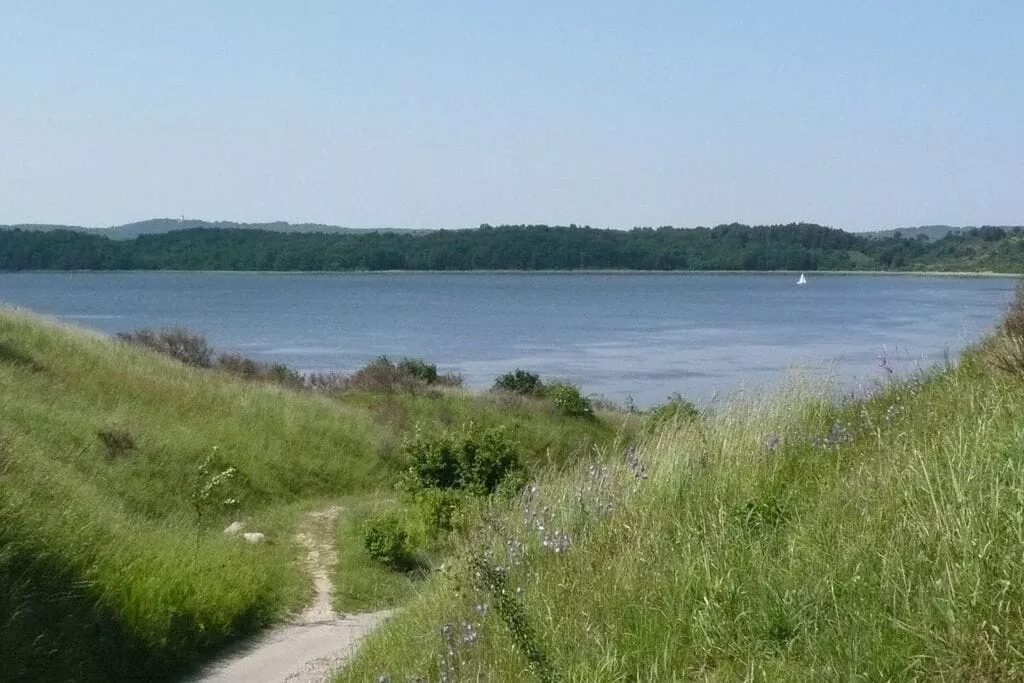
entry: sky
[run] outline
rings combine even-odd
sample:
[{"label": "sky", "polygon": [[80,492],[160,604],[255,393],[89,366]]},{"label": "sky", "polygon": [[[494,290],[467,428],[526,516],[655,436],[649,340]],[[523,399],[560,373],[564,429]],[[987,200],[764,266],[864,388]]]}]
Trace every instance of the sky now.
[{"label": "sky", "polygon": [[1017,0],[775,0],[492,1],[186,0],[157,2],[153,0],[4,0],[0,27],[0,223],[50,223],[109,226],[158,216],[209,220],[314,222],[358,227],[456,228],[490,224],[547,223],[617,228],[810,221],[854,231],[931,224],[1024,224],[1024,3]]}]

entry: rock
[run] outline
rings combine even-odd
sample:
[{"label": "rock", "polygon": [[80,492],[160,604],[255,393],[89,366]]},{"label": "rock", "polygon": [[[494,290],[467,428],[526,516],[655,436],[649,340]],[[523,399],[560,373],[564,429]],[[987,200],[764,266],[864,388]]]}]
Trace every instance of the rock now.
[{"label": "rock", "polygon": [[235,521],[226,528],[224,530],[224,534],[229,535],[238,535],[243,531],[245,527],[245,523],[237,521]]},{"label": "rock", "polygon": [[266,538],[264,534],[259,532],[248,532],[242,534],[243,537],[248,543],[255,544],[261,543],[266,541]]}]

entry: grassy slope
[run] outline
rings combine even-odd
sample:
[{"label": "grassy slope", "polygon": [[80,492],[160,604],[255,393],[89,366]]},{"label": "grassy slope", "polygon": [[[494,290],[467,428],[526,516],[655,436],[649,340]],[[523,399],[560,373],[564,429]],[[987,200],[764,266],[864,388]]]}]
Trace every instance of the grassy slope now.
[{"label": "grassy slope", "polygon": [[[401,466],[399,451],[402,435],[414,427],[437,428],[467,420],[520,423],[519,436],[534,459],[560,459],[611,436],[612,427],[562,419],[535,404],[504,405],[496,399],[455,392],[433,397],[397,395],[386,398],[355,395],[339,400],[241,381],[214,372],[194,369],[89,332],[52,324],[19,312],[0,309],[0,644],[0,680],[16,677],[81,680],[165,676],[226,641],[280,618],[308,595],[309,584],[297,565],[292,533],[299,512],[324,500],[388,489]],[[215,449],[218,464],[238,468],[231,493],[241,501],[237,515],[268,536],[271,542],[253,548],[219,533],[230,517],[213,514],[199,526],[188,496],[195,486],[197,465]],[[103,429],[125,429],[134,437],[137,449],[109,458],[95,435]]]},{"label": "grassy slope", "polygon": [[[436,681],[447,671],[453,680],[524,680],[623,681],[688,679],[729,680],[879,680],[902,679],[989,680],[1024,678],[1024,422],[1024,381],[992,370],[975,349],[956,366],[925,381],[894,383],[867,399],[839,407],[807,393],[731,409],[663,433],[639,449],[647,477],[638,480],[618,456],[570,476],[551,476],[510,509],[495,507],[477,535],[467,540],[463,558],[404,612],[371,638],[339,680],[368,681],[386,671],[396,682],[417,674]],[[541,542],[553,529],[569,533],[571,547],[557,554]],[[770,436],[782,437],[779,448],[765,447]],[[537,663],[531,667],[523,653],[532,651]]]}]

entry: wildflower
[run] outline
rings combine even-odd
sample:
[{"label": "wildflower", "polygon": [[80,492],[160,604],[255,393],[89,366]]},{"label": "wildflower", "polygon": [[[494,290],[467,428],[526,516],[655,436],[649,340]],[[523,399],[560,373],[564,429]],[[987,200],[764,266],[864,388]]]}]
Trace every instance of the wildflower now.
[{"label": "wildflower", "polygon": [[518,540],[510,539],[506,542],[506,552],[508,560],[508,564],[511,566],[518,566],[522,561],[524,553],[524,546],[522,542]]},{"label": "wildflower", "polygon": [[826,447],[833,447],[853,441],[854,437],[850,430],[850,425],[841,423],[837,421],[832,424],[828,432],[822,439],[816,440],[816,445],[822,445]]},{"label": "wildflower", "polygon": [[637,455],[635,445],[631,445],[627,451],[626,456],[626,465],[637,479],[646,479],[646,472]]},{"label": "wildflower", "polygon": [[894,369],[889,363],[887,357],[884,352],[878,356],[879,363],[879,367],[886,371],[890,375],[894,374]]},{"label": "wildflower", "polygon": [[461,624],[461,643],[464,645],[471,646],[475,644],[479,637],[479,633],[477,629],[477,625],[467,621],[463,620]]},{"label": "wildflower", "polygon": [[566,552],[571,547],[571,539],[568,533],[561,531],[556,531],[552,534],[544,537],[542,542],[542,546],[558,554]]}]

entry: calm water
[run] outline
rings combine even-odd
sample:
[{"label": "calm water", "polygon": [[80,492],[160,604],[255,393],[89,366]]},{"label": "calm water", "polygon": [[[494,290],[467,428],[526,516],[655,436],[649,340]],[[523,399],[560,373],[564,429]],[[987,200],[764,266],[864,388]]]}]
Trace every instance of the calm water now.
[{"label": "calm water", "polygon": [[202,333],[219,349],[284,363],[301,370],[352,370],[381,354],[425,357],[444,370],[464,373],[469,386],[489,386],[497,375],[517,367],[577,382],[587,391],[621,401],[630,395],[639,405],[655,404],[674,391],[698,400],[777,383],[791,366],[838,375],[847,389],[882,380],[881,354],[901,373],[911,372],[954,353],[992,327],[1011,296],[1013,280],[981,278],[811,275],[808,285],[797,287],[792,275],[592,274],[302,274],[218,273],[0,273],[0,300],[106,332],[180,324]]}]

